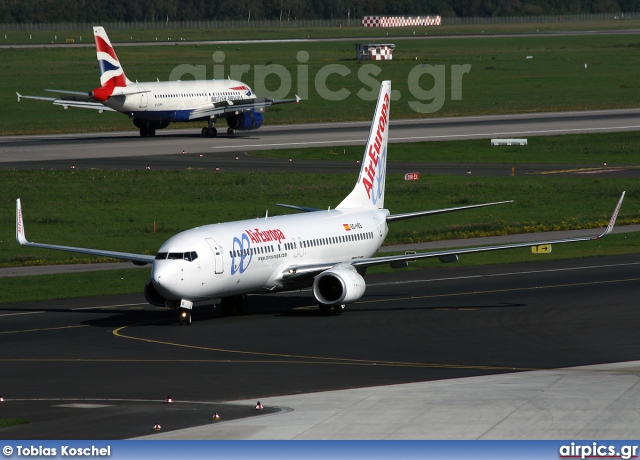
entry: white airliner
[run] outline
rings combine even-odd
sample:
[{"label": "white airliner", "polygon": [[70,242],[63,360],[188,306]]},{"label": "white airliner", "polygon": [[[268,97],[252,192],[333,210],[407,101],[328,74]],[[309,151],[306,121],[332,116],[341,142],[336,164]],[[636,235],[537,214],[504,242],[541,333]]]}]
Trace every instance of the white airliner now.
[{"label": "white airliner", "polygon": [[369,266],[387,264],[395,268],[406,267],[408,261],[437,257],[444,262],[457,261],[459,254],[599,239],[611,232],[624,197],[624,191],[604,233],[596,236],[427,252],[408,255],[373,257],[383,243],[388,231],[388,224],[398,220],[506,203],[507,201],[393,215],[384,206],[391,83],[385,80],[381,86],[377,105],[357,182],[351,193],[333,209],[323,210],[287,205],[280,205],[306,212],[208,225],[184,231],[168,239],[154,256],[27,242],[20,200],[17,200],[16,239],[21,245],[130,260],[136,264],[152,264],[151,276],[145,284],[144,294],[150,304],[178,309],[181,324],[191,322],[191,311],[195,302],[212,302],[220,297],[223,313],[230,314],[234,309],[241,314],[247,310],[246,294],[279,292],[311,287],[322,312],[342,313],[345,304],[357,301],[365,292],[365,282],[362,276]]},{"label": "white airliner", "polygon": [[227,133],[234,134],[236,130],[251,130],[260,128],[264,120],[261,110],[271,105],[294,102],[298,103],[301,99],[297,96],[291,99],[275,100],[268,98],[258,98],[247,84],[234,80],[201,80],[133,83],[126,77],[108,37],[103,27],[94,27],[94,33],[101,86],[88,92],[83,92],[48,89],[44,91],[60,94],[59,98],[17,95],[19,102],[21,98],[49,101],[66,109],[72,107],[94,109],[100,111],[114,111],[122,113],[132,118],[142,137],[155,136],[156,129],[166,128],[171,122],[207,121],[208,126],[202,128],[201,135],[205,137],[215,137],[218,131],[213,125],[217,118],[225,118],[228,126]]}]

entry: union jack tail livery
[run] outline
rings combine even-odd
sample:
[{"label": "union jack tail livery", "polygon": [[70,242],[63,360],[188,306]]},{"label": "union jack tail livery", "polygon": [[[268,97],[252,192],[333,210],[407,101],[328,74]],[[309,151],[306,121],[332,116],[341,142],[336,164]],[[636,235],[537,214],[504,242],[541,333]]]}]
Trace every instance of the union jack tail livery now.
[{"label": "union jack tail livery", "polygon": [[48,101],[65,109],[70,107],[122,113],[130,118],[142,137],[155,137],[157,129],[162,129],[176,122],[193,122],[206,123],[199,133],[203,137],[216,137],[219,129],[215,126],[217,119],[226,122],[228,137],[239,131],[248,131],[260,128],[265,120],[261,111],[272,105],[299,102],[299,97],[277,100],[267,97],[257,97],[248,85],[240,81],[228,79],[169,81],[161,82],[159,78],[154,81],[138,82],[129,80],[125,74],[111,42],[104,28],[100,26],[93,27],[100,78],[100,86],[88,91],[77,91],[49,89],[43,91],[59,94],[59,97],[26,96],[16,93],[18,100],[24,99]]},{"label": "union jack tail livery", "polygon": [[362,208],[383,209],[386,173],[387,148],[389,127],[391,81],[382,81],[377,104],[369,136],[361,166],[359,178],[354,189],[337,207],[337,209]]},{"label": "union jack tail livery", "polygon": [[94,27],[94,35],[100,74],[100,82],[102,87],[123,87],[130,83],[123,71],[114,49],[103,27]]}]

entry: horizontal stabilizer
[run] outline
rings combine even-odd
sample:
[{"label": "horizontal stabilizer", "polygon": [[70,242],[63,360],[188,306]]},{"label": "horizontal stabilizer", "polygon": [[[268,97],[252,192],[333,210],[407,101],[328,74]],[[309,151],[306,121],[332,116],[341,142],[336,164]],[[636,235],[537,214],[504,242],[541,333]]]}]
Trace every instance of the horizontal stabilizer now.
[{"label": "horizontal stabilizer", "polygon": [[434,215],[457,211],[470,209],[491,206],[503,204],[512,203],[513,199],[509,201],[505,201],[488,203],[458,207],[440,209],[400,214],[392,215],[387,216],[386,220],[389,222],[394,221],[430,215]]},{"label": "horizontal stabilizer", "polygon": [[282,207],[293,209],[305,212],[308,212],[321,211],[321,209],[315,208],[298,206],[285,204],[278,203],[275,205]]}]

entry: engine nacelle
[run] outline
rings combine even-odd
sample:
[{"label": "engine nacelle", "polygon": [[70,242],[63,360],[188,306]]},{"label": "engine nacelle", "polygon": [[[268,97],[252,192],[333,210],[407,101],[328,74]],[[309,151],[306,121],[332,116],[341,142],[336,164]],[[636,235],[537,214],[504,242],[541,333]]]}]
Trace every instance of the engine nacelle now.
[{"label": "engine nacelle", "polygon": [[259,112],[254,110],[250,110],[248,111],[244,111],[226,118],[227,124],[231,129],[242,130],[251,130],[260,128],[262,126],[264,119],[263,115]]},{"label": "engine nacelle", "polygon": [[365,282],[362,276],[358,273],[354,267],[348,264],[339,264],[323,272],[316,277],[313,284],[313,292],[315,297],[319,303],[327,305],[339,305],[356,301],[363,296],[366,288]]},{"label": "engine nacelle", "polygon": [[166,305],[166,299],[159,294],[153,285],[151,277],[145,282],[144,294],[146,301],[152,305],[156,306],[165,307]]}]

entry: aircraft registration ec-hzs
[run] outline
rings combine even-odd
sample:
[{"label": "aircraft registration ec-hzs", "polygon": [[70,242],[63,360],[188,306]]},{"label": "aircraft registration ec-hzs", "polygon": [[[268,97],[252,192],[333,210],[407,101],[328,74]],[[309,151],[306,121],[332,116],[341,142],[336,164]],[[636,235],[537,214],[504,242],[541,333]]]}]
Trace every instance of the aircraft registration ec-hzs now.
[{"label": "aircraft registration ec-hzs", "polygon": [[445,262],[457,261],[460,254],[551,244],[596,240],[611,232],[624,197],[624,191],[603,234],[595,236],[425,252],[407,255],[374,256],[385,240],[389,224],[401,220],[511,202],[505,201],[392,215],[384,206],[389,127],[391,81],[384,81],[381,85],[378,99],[358,178],[352,191],[334,208],[325,210],[289,205],[282,205],[302,212],[293,214],[207,225],[181,232],[167,240],[159,249],[156,256],[27,242],[20,199],[16,202],[16,239],[21,245],[123,259],[138,264],[152,264],[151,275],[144,287],[145,298],[150,304],[169,307],[178,310],[180,324],[190,324],[192,308],[196,302],[213,303],[220,298],[223,314],[245,313],[247,308],[246,294],[283,292],[311,287],[321,311],[341,313],[347,304],[357,301],[365,294],[366,285],[363,276],[369,266],[386,264],[396,268],[406,267],[409,261],[436,257]]},{"label": "aircraft registration ec-hzs", "polygon": [[45,91],[60,94],[58,98],[34,96],[24,96],[17,92],[18,100],[28,99],[49,101],[66,109],[70,107],[119,112],[132,118],[142,137],[154,137],[157,129],[165,128],[172,122],[188,122],[207,121],[207,127],[203,127],[201,133],[203,137],[217,137],[217,130],[214,124],[217,118],[224,118],[228,125],[227,134],[233,135],[237,130],[251,130],[261,128],[264,118],[261,112],[268,106],[301,101],[297,94],[295,98],[279,100],[268,98],[258,98],[247,84],[236,80],[199,80],[156,82],[132,82],[126,76],[109,39],[103,27],[93,27],[101,86],[88,92],[46,89]]}]

